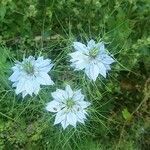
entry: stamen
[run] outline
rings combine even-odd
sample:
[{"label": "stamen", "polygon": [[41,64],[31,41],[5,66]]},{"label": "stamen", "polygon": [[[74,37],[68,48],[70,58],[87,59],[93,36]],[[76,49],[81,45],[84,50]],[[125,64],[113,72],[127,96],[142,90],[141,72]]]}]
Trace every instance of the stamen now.
[{"label": "stamen", "polygon": [[70,109],[75,105],[75,101],[73,99],[69,99],[66,101],[66,105],[68,109]]},{"label": "stamen", "polygon": [[94,48],[90,50],[89,55],[93,58],[94,58],[98,55],[99,49],[98,48]]},{"label": "stamen", "polygon": [[27,62],[23,64],[23,68],[26,73],[31,75],[34,74],[35,70],[34,71],[34,67],[29,60],[28,62],[27,60]]}]

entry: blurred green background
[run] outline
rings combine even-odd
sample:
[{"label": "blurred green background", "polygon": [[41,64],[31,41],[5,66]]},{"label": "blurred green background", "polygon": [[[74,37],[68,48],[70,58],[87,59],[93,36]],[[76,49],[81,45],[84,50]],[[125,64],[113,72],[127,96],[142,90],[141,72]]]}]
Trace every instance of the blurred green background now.
[{"label": "blurred green background", "polygon": [[[149,73],[150,69],[149,63],[150,57],[150,0],[0,0],[0,93],[0,150],[15,150],[19,149],[28,150],[37,149],[41,150],[45,149],[52,150],[108,150],[150,150],[150,139],[149,135],[150,131],[150,117],[149,113],[150,83]],[[56,87],[60,87],[64,80],[77,87],[81,87],[87,96],[87,99],[91,100],[93,104],[91,114],[85,127],[81,125],[76,129],[70,128],[63,132],[59,127],[53,127],[52,116],[44,110],[45,103],[50,100],[50,92],[54,91]],[[43,89],[39,96],[22,101],[20,97],[15,95],[8,80],[11,73],[10,68],[15,60],[22,60],[23,56],[33,55],[37,56],[41,54],[52,59],[55,65],[52,75],[56,82],[55,87],[47,87]],[[103,85],[99,80],[95,83],[91,83],[83,77],[83,73],[75,73],[69,69],[69,59],[67,54],[72,51],[71,43],[76,40],[85,42],[93,38],[98,41],[101,39],[105,41],[107,49],[113,54],[117,61],[117,63],[113,65],[112,70],[106,81],[103,80]]]}]

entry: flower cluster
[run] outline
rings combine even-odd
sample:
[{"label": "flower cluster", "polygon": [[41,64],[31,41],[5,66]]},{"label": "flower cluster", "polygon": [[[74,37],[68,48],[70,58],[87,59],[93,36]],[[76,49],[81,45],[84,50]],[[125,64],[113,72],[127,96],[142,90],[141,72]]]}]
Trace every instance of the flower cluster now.
[{"label": "flower cluster", "polygon": [[[22,62],[17,61],[14,67],[12,67],[13,73],[8,79],[13,82],[12,87],[15,87],[15,91],[17,95],[21,93],[23,98],[28,95],[33,96],[33,94],[37,95],[40,91],[41,85],[53,85],[54,83],[49,75],[49,73],[53,66],[50,59],[44,59],[43,57],[39,57],[36,59],[32,56],[27,57],[29,58],[24,58]],[[69,125],[76,127],[77,122],[82,123],[86,120],[87,112],[87,108],[91,103],[84,100],[85,96],[81,93],[81,89],[74,92],[68,84],[64,90],[58,89],[56,91],[51,93],[53,100],[46,104],[46,110],[50,112],[55,113],[55,118],[54,125],[60,123],[64,129]],[[71,58],[70,62],[72,67],[76,70],[84,70],[85,74],[87,75],[90,80],[96,81],[99,74],[106,78],[107,71],[111,70],[110,66],[114,61],[113,57],[109,55],[109,54],[106,50],[103,41],[96,44],[94,40],[90,40],[87,44],[87,46],[79,42],[74,42],[73,45],[75,52],[70,53]]]},{"label": "flower cluster", "polygon": [[8,79],[15,83],[11,86],[16,87],[16,94],[22,93],[22,96],[23,98],[28,94],[32,96],[33,92],[36,96],[38,94],[40,89],[40,85],[53,85],[54,83],[51,79],[48,73],[51,69],[53,66],[53,64],[51,64],[51,60],[49,59],[44,60],[43,57],[39,57],[36,61],[34,57],[30,56],[27,58],[26,58],[21,62],[17,62],[16,65],[11,69],[15,72],[9,77],[10,78]]},{"label": "flower cluster", "polygon": [[51,93],[53,98],[53,101],[49,102],[46,107],[46,110],[56,113],[56,116],[54,124],[62,123],[61,124],[64,129],[69,125],[69,124],[75,127],[77,122],[84,123],[84,121],[86,118],[87,112],[84,110],[91,104],[88,102],[84,101],[84,96],[81,92],[81,90],[73,91],[69,85],[67,85],[65,89],[66,90],[57,89],[55,92]]},{"label": "flower cluster", "polygon": [[76,51],[70,54],[71,58],[72,56],[71,62],[72,64],[70,65],[76,69],[74,70],[84,70],[84,71],[89,78],[95,81],[100,73],[104,78],[106,78],[106,74],[110,69],[111,71],[110,64],[112,64],[114,61],[114,59],[108,55],[107,51],[106,50],[103,42],[102,42],[95,44],[95,42],[94,40],[90,40],[87,45],[87,46],[79,42],[74,42],[73,46]]}]

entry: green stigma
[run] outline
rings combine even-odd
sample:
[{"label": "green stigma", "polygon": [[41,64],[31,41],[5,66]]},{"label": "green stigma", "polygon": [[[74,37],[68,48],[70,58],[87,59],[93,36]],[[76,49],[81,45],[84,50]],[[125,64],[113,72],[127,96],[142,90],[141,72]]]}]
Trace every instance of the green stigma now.
[{"label": "green stigma", "polygon": [[75,101],[72,99],[68,99],[66,102],[67,108],[70,109],[75,105]]},{"label": "green stigma", "polygon": [[32,62],[28,61],[24,64],[23,63],[23,68],[26,73],[31,75],[34,74],[34,66],[30,63]]},{"label": "green stigma", "polygon": [[89,55],[93,58],[94,58],[98,55],[99,49],[98,48],[94,48],[90,50]]}]

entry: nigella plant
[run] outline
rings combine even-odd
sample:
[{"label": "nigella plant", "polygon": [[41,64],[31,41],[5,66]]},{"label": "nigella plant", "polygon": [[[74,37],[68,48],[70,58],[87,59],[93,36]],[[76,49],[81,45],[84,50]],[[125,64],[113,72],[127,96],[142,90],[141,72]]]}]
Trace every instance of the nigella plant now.
[{"label": "nigella plant", "polygon": [[86,108],[91,104],[88,102],[84,101],[84,96],[81,92],[81,90],[79,90],[73,91],[69,85],[67,85],[65,89],[65,90],[58,89],[54,92],[51,94],[53,98],[53,100],[47,104],[46,109],[47,111],[51,112],[56,113],[55,121],[54,124],[61,124],[64,130],[69,124],[75,127],[76,127],[77,122],[84,123],[84,122],[86,118],[87,112]]},{"label": "nigella plant", "polygon": [[70,54],[68,54],[72,57],[70,61],[71,62],[71,66],[76,70],[84,70],[85,73],[91,80],[96,81],[97,78],[100,73],[105,79],[108,71],[111,70],[110,66],[115,60],[110,56],[106,50],[103,42],[95,43],[95,41],[94,40],[90,40],[87,44],[87,46],[84,44],[79,42],[75,42],[74,41],[73,46],[76,51]]},{"label": "nigella plant", "polygon": [[43,57],[39,57],[36,59],[32,56],[27,57],[29,58],[24,58],[22,62],[17,61],[15,65],[15,66],[12,67],[13,73],[9,78],[13,83],[13,85],[11,85],[17,89],[15,91],[18,96],[19,93],[23,93],[22,94],[23,99],[28,94],[32,96],[33,94],[37,95],[40,89],[40,85],[53,85],[54,83],[51,79],[48,73],[51,69],[53,66],[50,59],[45,59],[44,61]]}]

